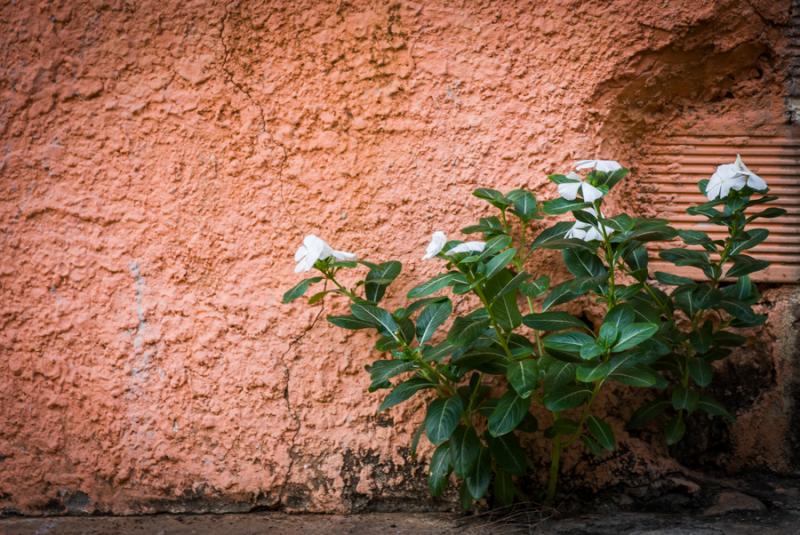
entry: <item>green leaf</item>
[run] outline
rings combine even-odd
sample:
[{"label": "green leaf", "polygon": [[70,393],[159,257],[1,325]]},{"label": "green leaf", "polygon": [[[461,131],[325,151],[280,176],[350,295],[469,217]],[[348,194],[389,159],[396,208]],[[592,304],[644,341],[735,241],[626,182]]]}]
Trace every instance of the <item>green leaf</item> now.
[{"label": "green leaf", "polygon": [[608,348],[612,347],[616,341],[620,333],[618,328],[614,323],[604,322],[601,327],[598,333],[598,337],[597,341],[601,347]]},{"label": "green leaf", "polygon": [[511,236],[504,234],[500,234],[488,240],[485,245],[483,250],[478,257],[482,261],[486,260],[495,255],[510,245],[512,241]]},{"label": "green leaf", "polygon": [[773,218],[780,217],[786,215],[787,211],[785,209],[773,207],[771,207],[762,211],[747,217],[746,222],[748,223],[758,218]]},{"label": "green leaf", "polygon": [[654,273],[655,278],[661,283],[666,285],[681,286],[681,285],[694,284],[694,280],[686,277],[679,276],[669,273],[658,271]]},{"label": "green leaf", "polygon": [[641,365],[634,365],[621,368],[612,373],[609,378],[616,381],[630,386],[642,388],[647,388],[655,386],[659,383],[659,376],[649,368]]},{"label": "green leaf", "polygon": [[469,234],[481,232],[487,237],[504,231],[503,225],[499,218],[495,216],[488,217],[481,217],[478,225],[474,225],[463,228],[461,230],[464,234]]},{"label": "green leaf", "polygon": [[586,420],[586,424],[589,431],[594,438],[603,448],[609,451],[613,451],[615,447],[615,440],[613,431],[609,424],[599,418],[590,415]]},{"label": "green leaf", "polygon": [[582,332],[572,331],[568,332],[552,334],[543,338],[544,348],[575,354],[580,354],[581,348],[585,345],[593,343],[594,339],[590,336]]},{"label": "green leaf", "polygon": [[465,353],[453,357],[452,363],[461,368],[467,370],[477,370],[491,374],[506,375],[507,358],[503,349],[499,345],[495,344],[487,347],[478,347],[471,349]]},{"label": "green leaf", "polygon": [[425,421],[426,435],[433,445],[438,445],[446,441],[451,437],[459,422],[463,409],[463,403],[459,395],[444,399],[440,398],[435,400],[429,405]]},{"label": "green leaf", "polygon": [[489,449],[497,465],[503,470],[513,475],[523,475],[526,470],[526,457],[516,437],[512,432],[498,437],[488,437]]},{"label": "green leaf", "polygon": [[563,385],[547,392],[544,397],[544,405],[550,412],[557,412],[577,407],[583,404],[591,395],[592,391],[584,387],[575,385]]},{"label": "green leaf", "polygon": [[353,303],[351,306],[351,312],[356,318],[371,324],[384,334],[398,340],[397,332],[399,328],[396,322],[390,313],[383,309],[373,305],[362,303]]},{"label": "green leaf", "polygon": [[368,328],[372,328],[375,326],[370,322],[364,321],[353,316],[344,315],[342,316],[327,316],[327,320],[331,323],[339,327],[351,330],[355,330]]},{"label": "green leaf", "polygon": [[622,327],[618,340],[612,349],[612,352],[617,353],[631,348],[652,337],[658,330],[658,326],[653,324],[645,323],[633,323]]},{"label": "green leaf", "polygon": [[719,302],[719,306],[738,320],[744,322],[757,324],[759,316],[755,314],[750,305],[731,299],[723,299]]},{"label": "green leaf", "polygon": [[629,169],[625,168],[621,168],[606,174],[605,180],[601,183],[610,189],[624,178],[629,173]]},{"label": "green leaf", "polygon": [[591,437],[589,435],[583,434],[580,438],[586,449],[590,451],[594,456],[599,457],[605,455],[606,450]]},{"label": "green leaf", "polygon": [[450,443],[444,443],[437,447],[433,454],[430,465],[429,486],[430,492],[432,496],[437,497],[441,495],[447,486],[448,481],[448,477],[451,471],[450,458]]},{"label": "green leaf", "polygon": [[524,271],[518,273],[509,280],[503,284],[497,292],[491,301],[494,301],[502,297],[511,293],[515,290],[527,280],[532,276]]},{"label": "green leaf", "polygon": [[709,265],[709,261],[708,254],[704,252],[680,248],[674,248],[672,249],[666,249],[659,252],[659,256],[665,260],[673,263],[678,266],[689,266],[701,268],[704,268]]},{"label": "green leaf", "polygon": [[705,245],[713,242],[711,239],[705,232],[693,230],[679,229],[678,234],[686,245]]},{"label": "green leaf", "polygon": [[759,228],[749,230],[743,233],[743,239],[738,239],[733,242],[728,254],[731,256],[735,256],[746,250],[754,247],[765,240],[769,236],[769,231],[765,229],[757,229]]},{"label": "green leaf", "polygon": [[672,395],[672,405],[675,410],[685,410],[690,413],[696,410],[699,399],[699,393],[682,385],[677,385],[674,389]]},{"label": "green leaf", "polygon": [[284,294],[282,298],[282,303],[286,304],[293,301],[306,293],[310,285],[320,281],[324,278],[318,276],[309,278],[303,280],[286,292]]},{"label": "green leaf", "polygon": [[607,270],[596,254],[584,250],[576,249],[565,249],[562,253],[564,261],[569,271],[577,278],[587,278],[598,277],[607,275]]},{"label": "green leaf", "polygon": [[393,391],[387,396],[378,408],[378,413],[390,408],[408,399],[420,390],[436,387],[436,385],[421,377],[414,377],[397,385]]},{"label": "green leaf", "polygon": [[494,410],[488,420],[488,429],[491,436],[496,437],[507,434],[515,429],[521,422],[528,412],[531,402],[530,397],[524,398],[520,397],[513,391],[508,391],[499,400]]},{"label": "green leaf", "polygon": [[514,212],[523,222],[527,222],[537,217],[538,213],[536,198],[530,192],[523,190],[515,190],[508,193],[508,198],[513,200],[514,206]]},{"label": "green leaf", "polygon": [[484,310],[479,310],[467,316],[461,317],[456,317],[450,330],[446,339],[456,346],[464,346],[468,345],[478,337],[488,327],[490,322]]},{"label": "green leaf", "polygon": [[604,320],[603,325],[609,324],[614,326],[619,333],[622,329],[633,323],[637,317],[632,305],[623,303],[624,304],[617,304],[609,311]]},{"label": "green leaf", "polygon": [[467,477],[465,482],[468,492],[473,499],[477,500],[484,496],[488,488],[491,481],[491,457],[488,448],[481,447],[472,471]]},{"label": "green leaf", "polygon": [[599,379],[603,379],[609,376],[618,370],[624,367],[633,365],[636,361],[637,357],[637,353],[631,352],[615,355],[608,361],[600,362],[593,364],[579,366],[576,371],[577,379],[582,382],[593,382]]},{"label": "green leaf", "polygon": [[641,429],[648,423],[664,413],[664,412],[670,405],[669,401],[658,399],[660,400],[651,401],[635,411],[630,420],[627,427],[630,429]]},{"label": "green leaf", "polygon": [[577,199],[572,201],[562,198],[559,198],[543,202],[543,211],[549,215],[557,215],[579,210],[592,206],[591,204]]},{"label": "green leaf", "polygon": [[463,277],[460,273],[454,272],[448,272],[450,273],[441,274],[419,285],[408,292],[407,296],[409,299],[413,299],[426,296],[436,292],[441,289],[457,281]]},{"label": "green leaf", "polygon": [[707,353],[711,349],[713,342],[713,324],[709,319],[700,327],[688,335],[692,346],[696,353],[701,354]]},{"label": "green leaf", "polygon": [[486,270],[485,275],[487,279],[491,279],[493,277],[501,270],[513,259],[516,254],[516,248],[511,248],[493,257],[486,265]]},{"label": "green leaf", "polygon": [[508,207],[511,203],[502,193],[496,190],[488,188],[480,188],[473,191],[473,195],[478,198],[485,200],[497,208],[502,210]]},{"label": "green leaf", "polygon": [[512,476],[503,470],[496,470],[493,487],[493,496],[501,506],[509,506],[513,503],[516,492],[513,481]]},{"label": "green leaf", "polygon": [[688,367],[689,374],[693,381],[699,386],[703,388],[708,386],[711,382],[713,377],[713,370],[709,363],[700,358],[694,358],[689,360]]},{"label": "green leaf", "polygon": [[469,511],[472,507],[474,500],[470,494],[469,489],[466,483],[466,480],[463,480],[459,486],[459,503],[463,512]]},{"label": "green leaf", "polygon": [[679,442],[683,437],[686,430],[684,422],[680,415],[675,415],[668,423],[665,429],[667,445],[673,445]]},{"label": "green leaf", "polygon": [[565,312],[545,312],[543,313],[535,313],[529,314],[523,317],[523,323],[532,329],[544,331],[556,331],[568,329],[581,329],[585,331],[590,331],[589,327],[581,320]]},{"label": "green leaf", "polygon": [[527,283],[523,283],[520,287],[520,293],[528,297],[535,298],[543,294],[548,289],[550,281],[548,276],[542,276],[535,280]]},{"label": "green leaf", "polygon": [[370,392],[380,389],[390,387],[389,379],[414,368],[413,362],[398,360],[378,360],[371,365],[366,367],[371,377],[371,384],[369,388]]},{"label": "green leaf", "polygon": [[706,395],[701,395],[697,405],[698,409],[703,411],[712,416],[719,416],[728,421],[733,421],[734,418],[718,401],[711,397]]},{"label": "green leaf", "polygon": [[507,366],[506,377],[516,393],[523,398],[529,397],[537,385],[539,372],[537,362],[532,359],[527,359],[509,362]]},{"label": "green leaf", "polygon": [[560,284],[554,287],[548,296],[544,300],[542,304],[542,310],[546,311],[553,306],[567,302],[581,296],[589,290],[587,289],[582,291],[576,287],[574,279]]},{"label": "green leaf", "polygon": [[579,355],[582,360],[591,360],[605,353],[605,351],[603,347],[594,342],[581,346],[581,348]]},{"label": "green leaf", "polygon": [[533,250],[544,247],[547,248],[549,243],[563,240],[566,233],[573,226],[573,222],[566,221],[564,222],[559,222],[552,226],[542,231],[534,240],[531,245],[531,249]]},{"label": "green leaf", "polygon": [[547,367],[544,379],[544,387],[546,391],[554,390],[574,380],[576,375],[576,368],[574,364],[551,359],[552,361]]},{"label": "green leaf", "polygon": [[446,340],[434,346],[425,345],[422,350],[422,354],[424,359],[429,362],[438,362],[458,348]]},{"label": "green leaf", "polygon": [[500,291],[513,278],[510,270],[503,270],[491,279],[487,281],[484,288],[487,299],[493,299],[490,308],[492,315],[501,328],[509,332],[520,325],[522,321],[522,316],[520,312],[515,294],[509,293],[498,299],[494,298]]},{"label": "green leaf", "polygon": [[416,322],[416,333],[419,343],[422,344],[429,340],[434,334],[437,328],[446,321],[452,311],[452,302],[447,298],[446,300],[433,302],[427,305],[420,314]]},{"label": "green leaf", "polygon": [[480,451],[481,445],[479,440],[472,428],[468,428],[462,425],[457,427],[452,436],[450,441],[451,447],[451,462],[455,472],[459,477],[464,478],[470,473],[476,461]]},{"label": "green leaf", "polygon": [[723,297],[730,300],[743,302],[747,304],[754,304],[759,300],[760,296],[756,288],[753,284],[749,276],[742,276],[737,279],[736,283],[725,286],[722,290]]},{"label": "green leaf", "polygon": [[726,277],[740,277],[767,268],[770,264],[768,261],[760,260],[754,258],[747,255],[737,255],[732,258],[734,266],[730,268],[726,274]]},{"label": "green leaf", "polygon": [[387,288],[396,278],[400,273],[402,267],[400,262],[396,261],[390,261],[378,265],[369,271],[365,280],[365,295],[368,300],[375,303],[379,302],[384,295]]},{"label": "green leaf", "polygon": [[558,436],[567,436],[576,434],[578,430],[579,426],[578,422],[567,418],[560,418],[554,421],[553,424],[544,431],[544,437],[551,439],[555,438]]},{"label": "green leaf", "polygon": [[623,256],[624,261],[629,267],[634,277],[640,282],[647,280],[648,274],[648,253],[646,248],[642,245],[638,245],[627,250]]}]

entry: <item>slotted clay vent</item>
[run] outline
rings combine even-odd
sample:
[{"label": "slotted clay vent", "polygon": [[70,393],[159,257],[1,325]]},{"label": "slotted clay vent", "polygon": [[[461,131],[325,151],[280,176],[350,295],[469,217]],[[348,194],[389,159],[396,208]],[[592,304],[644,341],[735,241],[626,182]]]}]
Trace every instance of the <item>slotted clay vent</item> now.
[{"label": "slotted clay vent", "polygon": [[[753,274],[753,280],[776,282],[797,282],[800,278],[800,142],[792,136],[780,137],[773,136],[686,135],[667,138],[652,144],[642,178],[658,216],[669,220],[676,228],[700,230],[707,232],[714,240],[725,237],[723,227],[707,224],[702,216],[690,216],[685,211],[689,207],[706,201],[696,185],[699,180],[710,177],[720,163],[733,163],[737,153],[741,155],[747,166],[766,180],[770,188],[770,194],[779,196],[778,200],[768,205],[786,208],[787,215],[774,219],[759,219],[753,222],[751,228],[767,228],[770,232],[768,239],[747,253],[773,263],[767,270]],[[675,266],[659,261],[656,250],[652,250],[654,270],[676,270]],[[693,268],[680,268],[681,274],[697,278],[703,278],[701,271]]]}]

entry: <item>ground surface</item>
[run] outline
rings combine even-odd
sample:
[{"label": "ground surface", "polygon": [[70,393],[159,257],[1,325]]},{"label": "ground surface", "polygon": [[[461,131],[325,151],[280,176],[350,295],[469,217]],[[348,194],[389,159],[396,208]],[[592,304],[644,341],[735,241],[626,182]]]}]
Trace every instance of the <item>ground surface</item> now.
[{"label": "ground surface", "polygon": [[468,535],[525,534],[583,535],[656,534],[742,535],[756,533],[760,535],[800,534],[800,477],[781,477],[760,473],[734,478],[713,477],[706,474],[692,474],[679,485],[674,482],[660,487],[632,488],[580,498],[570,491],[556,509],[522,505],[510,510],[484,512],[470,515],[438,512],[373,513],[346,515],[290,514],[275,512],[232,514],[121,516],[25,517],[0,518],[0,535],[160,535],[256,535],[261,534],[304,535],[353,534],[357,535],[454,534]]},{"label": "ground surface", "polygon": [[736,514],[722,517],[705,517],[635,513],[581,516],[573,518],[540,520],[523,518],[490,520],[482,518],[465,518],[458,515],[445,513],[386,513],[351,515],[289,515],[281,513],[260,513],[225,515],[166,515],[119,517],[77,517],[15,518],[0,520],[0,532],[4,535],[103,535],[108,534],[131,535],[145,534],[184,535],[209,535],[223,533],[227,535],[249,535],[279,533],[283,535],[373,534],[392,535],[431,533],[493,534],[498,533],[607,534],[631,533],[646,534],[748,534],[757,532],[762,535],[795,534],[800,530],[800,513],[767,513],[749,515]]}]

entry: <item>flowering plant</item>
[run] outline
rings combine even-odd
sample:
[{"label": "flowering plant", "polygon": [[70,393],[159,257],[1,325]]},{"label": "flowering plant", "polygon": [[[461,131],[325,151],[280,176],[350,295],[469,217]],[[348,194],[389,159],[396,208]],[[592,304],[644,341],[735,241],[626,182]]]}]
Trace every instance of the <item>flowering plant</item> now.
[{"label": "flowering plant", "polygon": [[[712,382],[713,361],[726,357],[744,338],[731,329],[759,326],[766,319],[752,310],[760,295],[748,276],[769,264],[744,253],[767,238],[768,230],[748,228],[757,218],[781,216],[785,211],[773,207],[754,213],[757,206],[773,200],[764,181],[738,160],[719,167],[710,180],[698,185],[709,201],[687,211],[725,229],[727,236],[718,240],[699,230],[675,230],[665,220],[633,217],[624,213],[609,217],[601,211],[604,198],[629,172],[613,160],[581,160],[573,173],[550,175],[561,197],[540,203],[528,190],[518,189],[505,193],[481,187],[473,193],[499,212],[461,230],[465,234],[481,234],[482,241],[449,240],[443,231],[434,232],[423,259],[440,259],[445,271],[408,291],[408,305],[392,310],[380,306],[385,293],[401,271],[400,261],[373,263],[333,249],[317,237],[308,236],[296,256],[298,272],[316,268],[320,275],[304,280],[283,295],[286,303],[304,295],[311,285],[324,280],[334,286],[310,297],[312,304],[331,294],[349,299],[349,314],[328,316],[330,323],[346,329],[374,329],[378,334],[375,350],[386,356],[367,366],[371,377],[370,391],[390,390],[377,410],[384,411],[420,393],[426,393],[427,415],[411,441],[413,452],[423,432],[435,448],[430,463],[429,488],[434,497],[442,494],[455,474],[463,507],[490,494],[497,503],[510,504],[519,493],[513,478],[524,475],[530,466],[518,435],[542,432],[551,444],[549,481],[544,496],[549,501],[555,497],[562,451],[579,444],[597,456],[615,449],[613,426],[592,412],[600,390],[611,383],[655,390],[657,396],[634,413],[628,427],[639,428],[662,420],[667,443],[674,444],[684,436],[686,419],[696,412],[731,419],[724,407],[702,391]],[[542,249],[560,250],[571,278],[556,285],[525,270],[529,259]],[[697,278],[662,272],[650,273],[647,244],[681,239],[684,246],[660,250],[661,258],[680,267],[696,268]],[[595,301],[604,313],[596,326],[557,307],[578,299]],[[476,308],[449,320],[454,308],[444,289],[455,295],[472,294]],[[366,267],[366,276],[350,289],[336,278],[340,270]],[[571,212],[576,221],[558,221],[530,240],[535,221]],[[540,424],[531,409],[547,419]]]}]

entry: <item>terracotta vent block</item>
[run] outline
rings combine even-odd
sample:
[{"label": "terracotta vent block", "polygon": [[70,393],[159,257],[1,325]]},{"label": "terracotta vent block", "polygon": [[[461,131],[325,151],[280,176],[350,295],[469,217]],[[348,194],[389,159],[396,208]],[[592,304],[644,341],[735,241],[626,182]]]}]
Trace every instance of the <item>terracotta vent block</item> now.
[{"label": "terracotta vent block", "polygon": [[[734,161],[736,154],[740,154],[748,167],[765,179],[770,187],[770,194],[779,196],[778,200],[768,205],[782,207],[788,212],[785,216],[774,219],[757,219],[751,228],[767,228],[770,232],[768,239],[747,254],[773,263],[768,269],[753,275],[754,280],[768,282],[795,283],[800,280],[800,142],[796,136],[743,136],[722,135],[689,135],[673,136],[657,141],[650,146],[648,162],[641,176],[648,196],[652,200],[657,215],[669,220],[675,228],[703,230],[716,239],[724,238],[725,233],[722,227],[706,224],[704,217],[687,215],[686,208],[706,201],[698,189],[697,182],[712,175],[717,165]],[[703,279],[703,274],[695,268],[677,268],[671,264],[659,261],[655,247],[652,252],[654,270],[679,270],[682,275]]]}]

